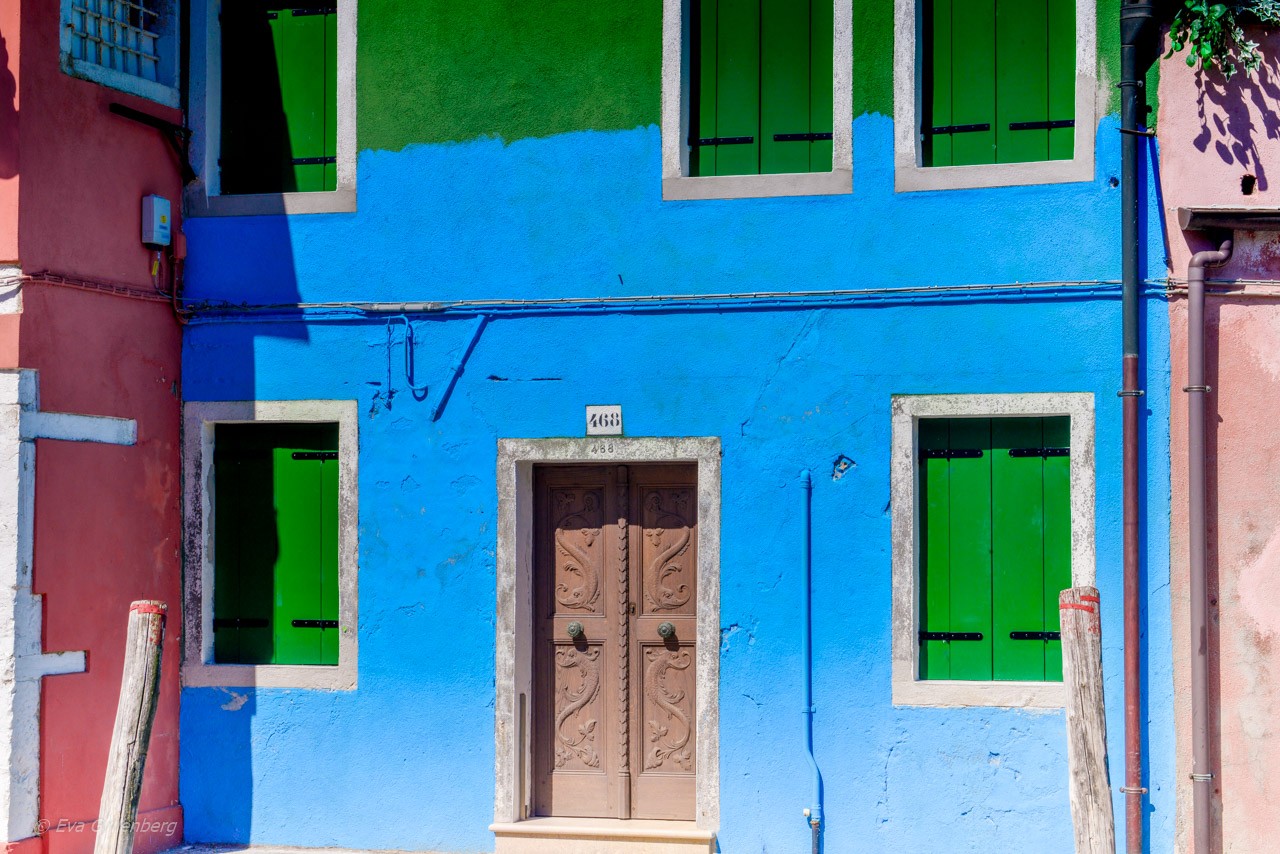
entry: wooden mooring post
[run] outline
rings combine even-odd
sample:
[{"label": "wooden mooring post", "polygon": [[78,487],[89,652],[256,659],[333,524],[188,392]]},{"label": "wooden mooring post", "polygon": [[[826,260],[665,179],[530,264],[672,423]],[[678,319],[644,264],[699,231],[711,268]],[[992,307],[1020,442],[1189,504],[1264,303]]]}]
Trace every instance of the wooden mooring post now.
[{"label": "wooden mooring post", "polygon": [[95,844],[94,854],[132,854],[139,799],[150,734],[156,710],[161,672],[161,656],[166,607],[161,601],[136,601],[130,605],[124,666],[116,719],[112,735]]},{"label": "wooden mooring post", "polygon": [[1061,638],[1066,708],[1070,804],[1077,854],[1115,854],[1115,829],[1108,772],[1101,651],[1100,601],[1097,589],[1092,587],[1074,587],[1060,592]]}]

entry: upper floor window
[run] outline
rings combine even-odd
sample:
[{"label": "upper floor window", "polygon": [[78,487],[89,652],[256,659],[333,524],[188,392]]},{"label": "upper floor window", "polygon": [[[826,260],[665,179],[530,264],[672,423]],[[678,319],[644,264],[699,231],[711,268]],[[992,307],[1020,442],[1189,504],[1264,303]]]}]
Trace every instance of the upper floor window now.
[{"label": "upper floor window", "polygon": [[696,176],[820,172],[832,170],[832,88],[833,19],[831,2],[792,3],[775,0],[695,0],[690,39],[690,173]]},{"label": "upper floor window", "polygon": [[[897,135],[897,189],[902,190],[959,188],[1088,180],[1093,177],[1094,101],[1094,4],[1089,0],[898,0],[895,122]],[[914,90],[914,98],[900,97]]]},{"label": "upper floor window", "polygon": [[925,0],[922,24],[922,160],[925,167],[1072,159],[1075,118],[1075,0],[946,0]]},{"label": "upper floor window", "polygon": [[353,211],[355,207],[355,53],[357,0],[308,2],[297,0],[191,0],[193,4],[191,114],[193,129],[192,159],[200,180],[188,189],[188,215],[242,215]]},{"label": "upper floor window", "polygon": [[851,6],[846,0],[664,0],[663,117],[663,197],[667,200],[851,193]]},{"label": "upper floor window", "polygon": [[337,14],[334,5],[293,8],[290,2],[243,2],[237,5],[225,4],[222,16],[221,192],[227,194],[336,190],[337,42]]},{"label": "upper floor window", "polygon": [[177,85],[177,23],[172,0],[62,0],[63,25],[61,43],[65,69],[71,74],[145,97],[172,107],[180,106]]}]

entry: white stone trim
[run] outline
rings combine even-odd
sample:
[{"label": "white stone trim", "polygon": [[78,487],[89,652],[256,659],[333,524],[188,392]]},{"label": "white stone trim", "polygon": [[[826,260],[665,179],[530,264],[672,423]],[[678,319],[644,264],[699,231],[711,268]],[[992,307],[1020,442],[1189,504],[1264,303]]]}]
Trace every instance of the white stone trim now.
[{"label": "white stone trim", "polygon": [[189,120],[193,130],[190,153],[191,163],[199,178],[185,189],[186,216],[239,216],[349,212],[356,211],[356,79],[358,0],[338,0],[336,183],[334,191],[230,195],[221,195],[219,166],[221,130],[221,38],[219,16],[221,0],[191,0]]},{"label": "white stone trim", "polygon": [[833,167],[831,172],[761,175],[689,177],[688,114],[690,49],[684,34],[688,31],[689,0],[663,0],[661,124],[662,176],[662,199],[667,200],[715,199],[847,194],[852,193],[853,156],[852,149],[852,0],[834,0],[833,83]]},{"label": "white stone trim", "polygon": [[79,673],[86,669],[85,651],[44,652],[42,646],[42,597],[32,592],[35,492],[35,442],[36,438],[99,441],[132,446],[136,440],[136,422],[126,419],[39,412],[38,376],[34,370],[0,370],[0,631],[0,759],[8,770],[0,776],[0,819],[3,823],[4,841],[15,842],[38,834],[39,811],[41,679],[46,676]]},{"label": "white stone trim", "polygon": [[1076,586],[1095,585],[1095,421],[1093,393],[1056,393],[921,395],[892,396],[891,483],[893,613],[892,618],[892,700],[895,705],[932,706],[994,706],[1063,708],[1066,699],[1063,683],[1042,682],[919,680],[918,535],[917,527],[918,479],[917,475],[918,423],[920,418],[1069,416],[1070,422],[1071,583]]},{"label": "white stone trim", "polygon": [[[297,401],[192,401],[184,405],[183,432],[184,540],[183,685],[189,687],[261,687],[354,690],[358,683],[358,406],[355,400],[301,400]],[[214,496],[214,426],[219,423],[337,423],[339,432],[338,539],[339,565],[339,665],[258,665],[218,664],[213,662]]]},{"label": "white stone trim", "polygon": [[895,190],[899,192],[1063,183],[1092,181],[1094,176],[1094,145],[1097,128],[1099,90],[1096,68],[1097,61],[1096,0],[1076,0],[1076,72],[1074,158],[1070,160],[985,165],[926,167],[922,165],[920,128],[922,82],[918,38],[921,25],[919,0],[895,0],[894,81],[894,128]]},{"label": "white stone trim", "polygon": [[164,23],[164,30],[158,43],[159,57],[158,68],[173,85],[150,80],[90,62],[73,58],[71,18],[73,0],[61,0],[60,35],[60,60],[64,72],[72,76],[145,98],[176,110],[181,107],[181,96],[176,82],[179,78],[179,50],[181,25],[178,0],[171,0],[159,17]]},{"label": "white stone trim", "polygon": [[505,825],[528,818],[532,762],[529,754],[530,708],[526,701],[524,721],[518,718],[518,697],[531,695],[532,667],[530,644],[519,639],[532,637],[532,536],[533,466],[540,463],[609,463],[692,462],[697,464],[698,516],[696,703],[696,827],[713,833],[719,826],[718,703],[720,634],[720,441],[718,437],[664,438],[596,438],[582,439],[499,439],[497,465],[498,513],[495,734],[495,824]]}]

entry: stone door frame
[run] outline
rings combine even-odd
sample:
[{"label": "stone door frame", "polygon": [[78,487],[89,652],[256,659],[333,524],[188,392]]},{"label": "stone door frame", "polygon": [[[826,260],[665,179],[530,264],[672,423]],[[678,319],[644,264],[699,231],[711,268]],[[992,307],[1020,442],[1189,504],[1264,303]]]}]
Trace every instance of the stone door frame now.
[{"label": "stone door frame", "polygon": [[533,522],[533,467],[538,464],[641,464],[657,462],[683,462],[697,465],[698,511],[696,705],[696,826],[714,832],[719,826],[718,711],[720,597],[719,593],[720,475],[721,448],[719,437],[645,438],[596,438],[574,439],[499,439],[497,469],[498,504],[497,597],[495,652],[495,823],[512,823],[529,818],[532,793],[531,735]]}]

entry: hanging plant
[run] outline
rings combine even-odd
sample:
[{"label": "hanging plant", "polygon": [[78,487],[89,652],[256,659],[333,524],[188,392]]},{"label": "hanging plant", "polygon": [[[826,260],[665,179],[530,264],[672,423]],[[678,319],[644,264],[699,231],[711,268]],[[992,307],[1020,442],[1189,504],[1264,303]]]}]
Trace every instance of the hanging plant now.
[{"label": "hanging plant", "polygon": [[1248,74],[1255,71],[1261,60],[1257,43],[1249,40],[1244,33],[1241,20],[1250,16],[1265,24],[1280,24],[1280,0],[1246,0],[1230,3],[1214,3],[1207,0],[1184,0],[1183,8],[1179,10],[1172,23],[1170,33],[1172,44],[1166,58],[1186,48],[1190,49],[1186,62],[1188,66],[1205,68],[1216,66],[1229,80],[1237,71],[1237,61]]}]

